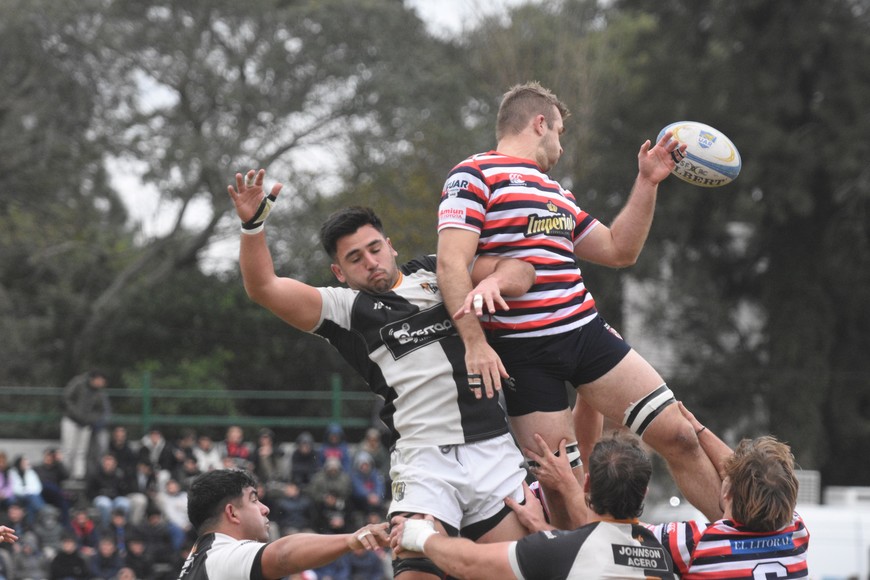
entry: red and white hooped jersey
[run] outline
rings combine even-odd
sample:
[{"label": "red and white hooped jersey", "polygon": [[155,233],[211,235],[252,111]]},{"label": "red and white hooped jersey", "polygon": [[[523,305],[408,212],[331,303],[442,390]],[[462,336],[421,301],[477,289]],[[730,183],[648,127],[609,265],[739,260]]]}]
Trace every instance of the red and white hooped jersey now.
[{"label": "red and white hooped jersey", "polygon": [[702,526],[695,522],[678,522],[647,526],[662,544],[673,559],[677,572],[686,580],[740,579],[751,580],[758,578],[796,579],[808,577],[807,556],[809,533],[800,516],[796,512],[792,521],[782,529],[772,532],[753,532],[730,520],[722,520]]},{"label": "red and white hooped jersey", "polygon": [[483,327],[500,337],[528,337],[558,334],[584,325],[597,316],[594,299],[585,286],[574,252],[575,246],[600,222],[578,207],[573,194],[542,172],[534,161],[510,156],[492,151],[472,156],[455,167],[450,173],[443,188],[439,208],[438,232],[448,228],[459,228],[480,234],[477,254],[519,258],[533,264],[536,270],[536,281],[526,294],[518,298],[506,299],[510,309],[482,319]]}]

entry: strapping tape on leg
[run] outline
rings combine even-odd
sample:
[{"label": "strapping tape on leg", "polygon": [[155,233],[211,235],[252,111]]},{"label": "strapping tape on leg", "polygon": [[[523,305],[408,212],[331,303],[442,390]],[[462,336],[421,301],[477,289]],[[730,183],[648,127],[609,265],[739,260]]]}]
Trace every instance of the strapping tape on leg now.
[{"label": "strapping tape on leg", "polygon": [[652,421],[668,406],[676,402],[675,398],[672,392],[665,383],[637,402],[633,403],[626,409],[623,422],[625,426],[640,437]]},{"label": "strapping tape on leg", "polygon": [[[572,469],[583,465],[582,462],[577,442],[566,445],[566,451],[570,466]],[[527,459],[526,464],[531,468],[535,468],[540,465],[535,461]],[[557,458],[559,455],[559,449],[553,453]]]}]

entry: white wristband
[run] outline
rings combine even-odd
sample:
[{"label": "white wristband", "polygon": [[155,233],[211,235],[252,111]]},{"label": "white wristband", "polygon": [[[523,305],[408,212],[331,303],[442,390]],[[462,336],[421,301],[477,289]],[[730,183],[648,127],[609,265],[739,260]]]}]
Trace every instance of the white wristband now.
[{"label": "white wristband", "polygon": [[252,235],[260,233],[264,230],[264,222],[259,224],[259,225],[252,229],[246,229],[245,227],[241,227],[242,234]]},{"label": "white wristband", "polygon": [[434,529],[434,522],[428,520],[416,519],[410,519],[405,521],[402,535],[401,546],[404,549],[422,553],[424,549],[424,545],[429,536],[440,533]]}]

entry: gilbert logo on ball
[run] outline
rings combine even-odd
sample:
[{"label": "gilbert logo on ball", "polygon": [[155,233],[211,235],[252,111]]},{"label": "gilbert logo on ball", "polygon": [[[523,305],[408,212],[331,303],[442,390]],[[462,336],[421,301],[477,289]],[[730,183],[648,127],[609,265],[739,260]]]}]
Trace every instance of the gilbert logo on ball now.
[{"label": "gilbert logo on ball", "polygon": [[661,139],[666,131],[672,130],[674,139],[687,146],[685,157],[678,162],[672,173],[686,182],[703,187],[717,187],[725,185],[737,178],[742,166],[740,155],[732,141],[720,131],[708,125],[692,121],[682,121],[667,125],[658,134],[657,141]]}]

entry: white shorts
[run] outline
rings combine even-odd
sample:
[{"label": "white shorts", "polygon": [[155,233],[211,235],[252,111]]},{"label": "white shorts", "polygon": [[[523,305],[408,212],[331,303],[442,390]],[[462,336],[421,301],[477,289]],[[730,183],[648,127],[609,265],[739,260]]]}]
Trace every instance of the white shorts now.
[{"label": "white shorts", "polygon": [[459,530],[465,527],[491,518],[505,508],[504,499],[509,496],[521,503],[524,498],[523,483],[527,473],[521,466],[524,459],[509,433],[495,438],[473,443],[456,445],[417,447],[394,450],[391,456],[392,501],[388,513],[413,513],[430,514],[444,523]]}]

